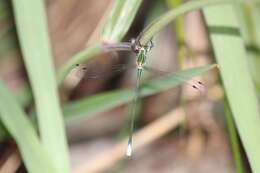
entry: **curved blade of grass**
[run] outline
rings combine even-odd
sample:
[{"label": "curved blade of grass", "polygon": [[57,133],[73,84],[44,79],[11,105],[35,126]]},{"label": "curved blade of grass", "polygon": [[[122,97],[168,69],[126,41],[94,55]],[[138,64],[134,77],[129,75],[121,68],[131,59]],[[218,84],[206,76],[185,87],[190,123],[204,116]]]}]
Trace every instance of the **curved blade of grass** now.
[{"label": "curved blade of grass", "polygon": [[[82,100],[72,102],[68,104],[64,107],[64,113],[66,121],[70,123],[74,122],[82,118],[88,117],[94,114],[99,113],[112,108],[123,104],[131,101],[134,95],[134,91],[130,90],[119,90],[117,91],[107,92],[90,97],[81,99]],[[199,67],[181,71],[177,73],[173,73],[165,76],[158,79],[152,80],[145,83],[140,86],[140,96],[142,97],[147,96],[158,93],[165,90],[169,89],[182,83],[184,81],[180,81],[180,78],[175,76],[177,75],[185,77],[187,80],[206,72],[211,69],[215,67],[215,65],[208,65],[210,66]]]},{"label": "curved blade of grass", "polygon": [[131,24],[132,23],[137,12],[142,2],[142,0],[127,0],[123,1],[121,0],[117,0],[114,5],[113,10],[112,10],[109,18],[107,18],[112,20],[108,20],[104,28],[103,35],[103,39],[107,42],[117,42],[121,40],[125,35],[129,29]]},{"label": "curved blade of grass", "polygon": [[110,35],[112,35],[113,30],[118,18],[120,13],[122,10],[123,6],[126,1],[118,0],[114,0],[112,9],[111,10],[109,17],[108,16],[107,21],[103,29],[103,31],[102,35],[104,39],[105,40],[109,39]]},{"label": "curved blade of grass", "polygon": [[1,81],[0,83],[0,118],[3,123],[15,140],[18,145],[20,151],[24,162],[28,171],[30,172],[47,173],[55,173],[56,171],[51,160],[48,156],[40,142],[35,130],[27,116],[23,111],[14,97],[11,93],[5,86]]},{"label": "curved blade of grass", "polygon": [[151,40],[154,35],[166,26],[171,22],[177,18],[175,17],[177,17],[191,11],[200,9],[211,5],[215,5],[221,3],[230,3],[233,1],[231,0],[194,0],[196,1],[192,1],[185,3],[174,9],[169,11],[156,19],[145,28],[142,33],[140,40],[141,44],[145,45],[147,43]]},{"label": "curved blade of grass", "polygon": [[219,64],[222,78],[227,96],[236,125],[251,166],[252,170],[256,173],[260,172],[260,151],[258,146],[260,142],[260,121],[259,108],[255,90],[249,71],[245,47],[242,39],[239,33],[239,25],[233,7],[230,5],[220,5],[215,7],[211,7],[204,10],[204,13],[209,30],[216,58]]},{"label": "curved blade of grass", "polygon": [[55,167],[59,173],[69,173],[69,163],[66,138],[62,114],[60,109],[58,93],[57,92],[57,86],[50,47],[45,14],[44,9],[44,2],[41,0],[13,0],[14,13],[18,35],[26,67],[32,87],[33,93],[35,100],[37,116],[39,127],[41,140],[46,150],[53,160]]}]

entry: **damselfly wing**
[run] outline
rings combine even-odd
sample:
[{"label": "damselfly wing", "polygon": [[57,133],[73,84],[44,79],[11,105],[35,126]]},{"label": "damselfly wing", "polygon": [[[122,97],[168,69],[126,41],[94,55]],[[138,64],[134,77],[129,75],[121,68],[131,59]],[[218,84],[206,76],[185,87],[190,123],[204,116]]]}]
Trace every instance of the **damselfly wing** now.
[{"label": "damselfly wing", "polygon": [[[134,68],[136,69],[136,77],[137,77],[135,89],[135,94],[131,108],[130,112],[131,120],[129,131],[129,136],[127,148],[126,153],[127,156],[131,156],[133,148],[133,140],[132,138],[134,129],[135,119],[137,113],[136,108],[139,97],[139,91],[140,93],[139,87],[142,76],[144,71],[155,74],[159,76],[168,74],[169,73],[163,70],[159,70],[153,67],[146,66],[147,56],[148,52],[152,49],[153,45],[151,41],[148,45],[143,46],[135,40],[131,42],[131,46],[132,52],[136,53],[136,60],[134,61],[118,58],[112,57],[112,59],[103,59],[104,62],[100,61],[95,62],[95,61],[91,62],[86,65],[78,64],[74,68],[78,70],[78,76],[83,80],[95,80],[111,78],[116,75],[119,75],[129,69]],[[176,73],[176,80],[179,80],[184,83],[196,90],[201,94],[203,89],[203,85],[200,81],[196,80],[187,80],[187,77],[180,75]]]}]

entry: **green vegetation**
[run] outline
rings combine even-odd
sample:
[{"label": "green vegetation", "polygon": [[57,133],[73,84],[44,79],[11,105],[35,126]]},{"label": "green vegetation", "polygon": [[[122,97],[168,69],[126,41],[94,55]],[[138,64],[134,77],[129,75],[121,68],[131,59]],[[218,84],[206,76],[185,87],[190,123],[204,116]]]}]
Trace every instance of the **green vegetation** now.
[{"label": "green vegetation", "polygon": [[[1,79],[0,84],[0,128],[0,140],[4,141],[9,134],[17,144],[24,163],[28,172],[66,173],[70,171],[67,141],[65,131],[65,124],[77,122],[84,118],[97,115],[97,113],[128,103],[133,99],[134,91],[122,89],[101,93],[74,101],[69,101],[61,106],[59,94],[59,89],[66,77],[76,64],[87,63],[98,55],[105,53],[103,42],[93,44],[77,53],[58,69],[54,68],[49,35],[47,29],[46,14],[43,0],[12,0],[13,15],[15,26],[13,23],[9,8],[4,1],[0,1],[0,20],[9,20],[5,30],[0,30],[0,55],[11,49],[20,49],[29,79],[28,86],[21,89],[19,93],[15,95]],[[241,139],[247,155],[251,168],[254,173],[260,172],[260,151],[257,147],[260,142],[260,120],[257,88],[259,89],[259,53],[260,33],[258,15],[259,17],[259,2],[245,3],[228,0],[194,0],[183,4],[181,0],[172,6],[175,7],[152,21],[139,35],[141,44],[145,45],[159,32],[178,17],[182,17],[189,12],[202,9],[204,14],[209,33],[213,51],[218,65],[227,100],[226,106],[227,122],[236,165],[237,172],[243,173],[243,166],[239,150],[236,128]],[[142,1],[138,0],[115,0],[114,4],[102,31],[102,39],[107,45],[121,42],[132,24]],[[152,95],[174,87],[182,83],[176,75],[184,76],[187,81],[210,70],[217,66],[213,64],[172,73],[154,80],[147,81],[141,84],[141,97]],[[177,33],[178,42],[184,40],[183,18],[178,18]],[[31,114],[25,111],[30,104],[33,108],[38,123],[33,122]],[[9,36],[17,31],[18,39]],[[169,4],[171,0],[166,0]],[[231,116],[233,115],[234,123]]]}]

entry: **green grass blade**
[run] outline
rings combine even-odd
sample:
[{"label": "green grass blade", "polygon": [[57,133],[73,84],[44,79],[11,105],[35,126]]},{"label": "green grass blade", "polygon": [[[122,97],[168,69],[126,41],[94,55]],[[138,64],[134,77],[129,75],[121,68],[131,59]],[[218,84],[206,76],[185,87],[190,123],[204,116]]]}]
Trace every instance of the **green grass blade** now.
[{"label": "green grass blade", "polygon": [[[99,113],[117,106],[121,105],[125,103],[130,102],[135,94],[133,90],[120,90],[116,91],[108,92],[85,98],[81,99],[82,100],[72,102],[68,104],[64,107],[64,112],[65,118],[67,123],[75,122],[82,118],[88,117],[97,113]],[[176,75],[185,77],[185,80],[188,80],[194,77],[202,74],[215,67],[215,65],[211,65],[209,66],[199,67],[191,69],[181,71],[177,73],[173,73],[165,76],[158,79],[152,80],[145,83],[140,86],[140,97],[152,95],[171,88],[180,84],[185,81],[181,81],[179,77],[176,77]]]},{"label": "green grass blade", "polygon": [[248,157],[252,170],[256,173],[260,172],[260,151],[257,146],[260,142],[260,120],[258,103],[255,90],[249,71],[246,53],[243,41],[239,33],[238,22],[233,7],[229,5],[220,5],[222,6],[211,7],[204,10],[204,14],[208,25],[213,46],[216,58],[218,62],[226,93],[237,128]]},{"label": "green grass blade", "polygon": [[82,118],[88,117],[93,115],[104,111],[123,104],[131,100],[134,93],[133,91],[129,90],[120,90],[116,91],[112,91],[99,94],[97,94],[94,96],[87,97],[76,101],[73,101],[64,106],[64,113],[65,119],[68,124],[74,122],[76,122]]},{"label": "green grass blade", "polygon": [[102,35],[104,40],[109,40],[109,38],[112,34],[114,27],[121,12],[124,5],[125,1],[119,0],[114,0],[112,9],[111,10],[109,17],[107,19],[105,26],[104,26]]},{"label": "green grass blade", "polygon": [[107,42],[117,42],[121,40],[125,35],[129,29],[140,6],[142,2],[142,0],[124,0],[126,1],[117,0],[114,5],[114,7],[110,15],[112,17],[108,18],[114,20],[108,20],[106,25],[105,26],[103,34],[103,39]]},{"label": "green grass blade", "polygon": [[150,41],[153,36],[162,29],[179,16],[191,11],[200,9],[208,6],[215,5],[221,3],[230,3],[233,1],[231,0],[194,0],[196,1],[191,1],[184,4],[174,9],[169,11],[156,19],[152,22],[144,29],[143,34],[141,37],[140,42],[145,45],[146,43]]},{"label": "green grass blade", "polygon": [[0,118],[3,123],[10,133],[14,138],[18,146],[22,156],[24,162],[28,171],[32,173],[55,173],[56,171],[54,168],[53,163],[49,157],[48,157],[46,152],[40,142],[36,133],[36,131],[33,127],[31,123],[14,97],[11,93],[5,86],[1,81],[0,83]]},{"label": "green grass blade", "polygon": [[62,114],[60,109],[58,93],[57,92],[57,86],[50,47],[44,8],[44,2],[41,0],[13,0],[14,13],[18,35],[26,67],[32,88],[36,106],[37,118],[39,126],[41,140],[48,153],[52,158],[54,162],[54,165],[59,173],[69,173],[69,163],[66,138]]}]

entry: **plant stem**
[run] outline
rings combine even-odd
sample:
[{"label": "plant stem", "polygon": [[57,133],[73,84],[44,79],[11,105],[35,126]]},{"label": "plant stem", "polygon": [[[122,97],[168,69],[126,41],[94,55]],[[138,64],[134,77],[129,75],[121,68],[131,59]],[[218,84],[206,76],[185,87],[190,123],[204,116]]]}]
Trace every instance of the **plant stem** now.
[{"label": "plant stem", "polygon": [[214,5],[222,3],[229,3],[234,2],[231,0],[198,0],[194,1],[191,1],[184,4],[178,7],[171,10],[165,14],[159,17],[149,24],[143,31],[140,36],[140,41],[142,45],[146,45],[152,38],[153,36],[175,19],[179,16],[191,11],[196,10],[203,8],[207,6]]}]

